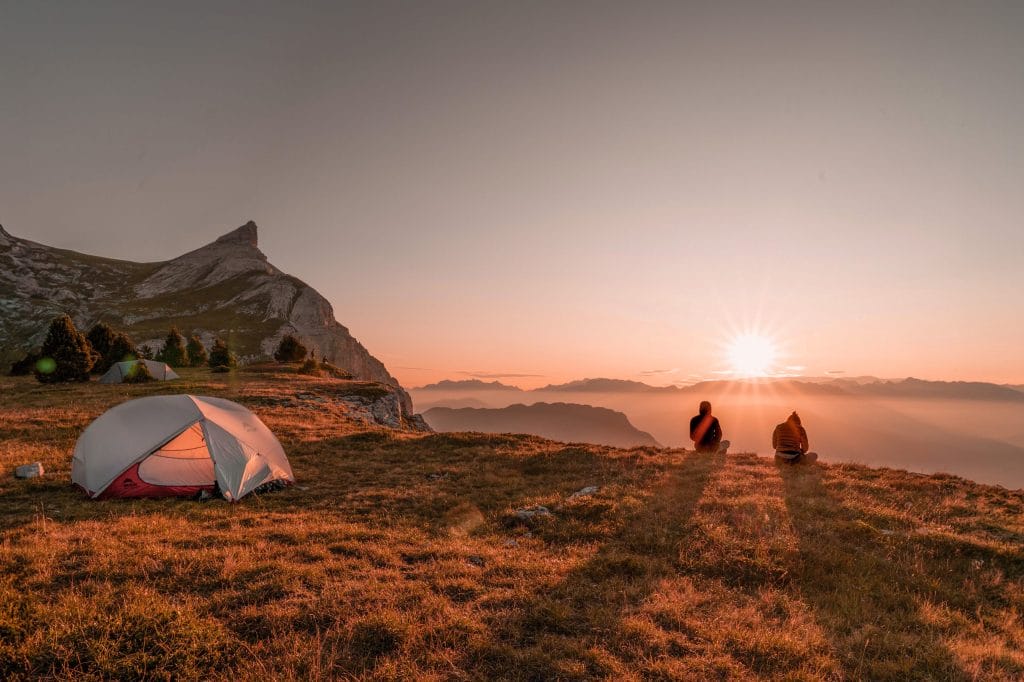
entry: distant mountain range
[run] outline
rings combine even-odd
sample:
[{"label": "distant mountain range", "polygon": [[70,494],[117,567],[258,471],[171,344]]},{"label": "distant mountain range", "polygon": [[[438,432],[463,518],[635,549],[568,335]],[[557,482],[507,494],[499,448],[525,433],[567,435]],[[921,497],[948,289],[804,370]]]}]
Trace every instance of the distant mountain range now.
[{"label": "distant mountain range", "polygon": [[929,381],[913,378],[886,380],[870,377],[835,378],[831,377],[768,377],[754,379],[706,381],[686,386],[654,386],[638,381],[604,378],[589,378],[561,384],[552,384],[527,391],[497,382],[484,382],[477,380],[443,381],[415,390],[420,391],[496,391],[540,394],[563,393],[585,394],[589,393],[667,395],[688,395],[715,394],[735,390],[745,390],[752,386],[760,386],[767,390],[783,393],[796,393],[808,395],[859,396],[882,398],[954,399],[1024,402],[1024,386],[1004,385],[982,382],[946,381]]},{"label": "distant mountain range", "polygon": [[586,442],[618,447],[659,446],[658,442],[649,434],[636,428],[623,413],[610,409],[577,404],[540,402],[530,405],[518,404],[496,409],[435,407],[425,411],[422,416],[434,430],[445,432],[525,433],[566,442]]},{"label": "distant mountain range", "polygon": [[533,390],[537,392],[582,392],[605,393],[675,393],[680,392],[680,388],[673,386],[656,387],[642,382],[626,380],[603,378],[589,378],[570,382],[563,384],[552,384]]},{"label": "distant mountain range", "polygon": [[502,383],[498,381],[486,382],[476,379],[471,379],[467,380],[443,380],[435,383],[412,389],[418,391],[504,391],[523,392],[520,388]]},{"label": "distant mountain range", "polygon": [[860,385],[850,391],[866,395],[875,395],[881,397],[915,397],[1006,401],[1024,402],[1024,393],[1012,387],[983,382],[937,382],[908,378],[901,381],[887,381]]},{"label": "distant mountain range", "polygon": [[273,266],[257,245],[257,226],[251,221],[204,246],[165,262],[143,263],[110,259],[47,246],[15,237],[0,227],[0,363],[6,365],[42,343],[50,319],[65,312],[71,315],[77,325],[85,328],[101,321],[132,335],[136,342],[159,346],[173,324],[185,335],[198,334],[208,346],[215,335],[227,339],[236,353],[252,359],[269,357],[284,334],[293,334],[324,358],[353,374],[357,378],[395,386],[405,410],[411,412],[411,399],[379,360],[372,356],[335,318],[330,303],[312,287]]}]

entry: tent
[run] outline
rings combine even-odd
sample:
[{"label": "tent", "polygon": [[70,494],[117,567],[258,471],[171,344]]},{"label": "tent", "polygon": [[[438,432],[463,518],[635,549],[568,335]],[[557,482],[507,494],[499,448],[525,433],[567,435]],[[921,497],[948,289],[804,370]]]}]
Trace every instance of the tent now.
[{"label": "tent", "polygon": [[94,498],[191,496],[201,491],[218,489],[226,500],[236,501],[260,486],[277,481],[287,484],[295,481],[288,459],[276,437],[257,416],[239,404],[220,398],[186,395],[166,395],[130,400],[108,410],[89,425],[77,440],[72,461],[72,481]]},{"label": "tent", "polygon": [[133,374],[140,362],[144,363],[153,377],[158,380],[167,380],[178,379],[179,375],[165,363],[151,360],[134,360],[114,363],[108,371],[100,377],[99,382],[108,384],[121,383]]}]

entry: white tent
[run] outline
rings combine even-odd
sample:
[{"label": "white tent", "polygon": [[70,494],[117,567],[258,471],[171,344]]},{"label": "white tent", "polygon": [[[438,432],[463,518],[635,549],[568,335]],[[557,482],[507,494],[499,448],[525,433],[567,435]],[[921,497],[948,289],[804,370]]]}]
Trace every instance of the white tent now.
[{"label": "white tent", "polygon": [[217,487],[227,500],[235,501],[262,485],[276,481],[291,483],[295,481],[289,462],[278,440],[259,418],[243,406],[225,399],[187,395],[167,395],[141,398],[125,402],[107,411],[90,424],[77,441],[72,462],[72,480],[94,498],[186,496]]},{"label": "white tent", "polygon": [[128,377],[134,374],[139,363],[144,363],[152,376],[158,380],[167,380],[178,379],[179,375],[165,363],[151,360],[133,360],[114,363],[108,371],[100,377],[99,382],[108,384],[121,383]]}]

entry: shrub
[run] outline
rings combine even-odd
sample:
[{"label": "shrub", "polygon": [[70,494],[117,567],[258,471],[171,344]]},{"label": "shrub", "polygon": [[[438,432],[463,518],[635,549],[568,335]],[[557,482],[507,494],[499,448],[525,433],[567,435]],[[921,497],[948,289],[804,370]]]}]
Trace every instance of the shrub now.
[{"label": "shrub", "polygon": [[39,350],[30,351],[20,360],[18,360],[11,364],[9,372],[9,376],[26,376],[32,373],[37,363],[42,357]]},{"label": "shrub", "polygon": [[326,360],[321,362],[321,368],[330,376],[337,379],[350,380],[354,378],[353,374],[334,365]]},{"label": "shrub", "polygon": [[222,367],[230,369],[237,366],[237,358],[222,339],[216,338],[209,354],[208,365],[216,371],[227,371],[217,369]]},{"label": "shrub", "polygon": [[139,346],[137,350],[138,357],[141,359],[155,359],[155,353],[152,347],[148,344],[144,344]]},{"label": "shrub", "polygon": [[305,360],[305,361],[298,371],[301,374],[320,376],[320,364],[316,361],[315,357],[311,357]]},{"label": "shrub", "polygon": [[208,359],[208,355],[205,347],[200,339],[197,335],[192,335],[188,340],[186,348],[186,352],[188,357],[190,367],[200,367],[206,365]]},{"label": "shrub", "polygon": [[279,362],[301,362],[306,359],[308,351],[306,347],[293,335],[287,334],[281,340],[273,356]]},{"label": "shrub", "polygon": [[114,363],[139,359],[143,356],[128,335],[122,332],[114,333],[113,338],[110,343],[108,350],[102,361],[105,367],[104,371],[108,370]]},{"label": "shrub", "polygon": [[124,378],[122,383],[136,384],[150,382],[156,380],[151,373],[148,367],[144,361],[139,361],[132,367]]},{"label": "shrub", "polygon": [[161,361],[172,367],[182,367],[188,365],[188,358],[184,339],[176,327],[171,327],[165,340],[164,347],[157,356],[157,360]]},{"label": "shrub", "polygon": [[89,380],[89,373],[94,363],[93,352],[85,336],[77,330],[71,318],[67,314],[54,319],[51,323],[40,353],[42,357],[36,365],[35,372],[37,380],[43,383],[54,383],[68,381],[84,382]]}]

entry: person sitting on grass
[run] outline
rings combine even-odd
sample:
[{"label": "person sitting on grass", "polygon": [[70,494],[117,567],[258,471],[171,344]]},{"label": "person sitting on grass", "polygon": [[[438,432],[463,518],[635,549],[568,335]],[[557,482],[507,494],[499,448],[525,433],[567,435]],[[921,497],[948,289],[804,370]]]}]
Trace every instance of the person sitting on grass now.
[{"label": "person sitting on grass", "polygon": [[711,403],[703,400],[699,405],[699,414],[690,419],[690,438],[695,444],[695,449],[697,453],[725,454],[730,444],[728,440],[722,440],[722,430],[718,419],[711,414]]},{"label": "person sitting on grass", "polygon": [[773,447],[776,451],[776,461],[786,463],[813,462],[817,460],[817,453],[808,451],[809,443],[806,431],[802,425],[799,415],[794,411],[785,422],[779,424],[775,427],[772,438]]}]

